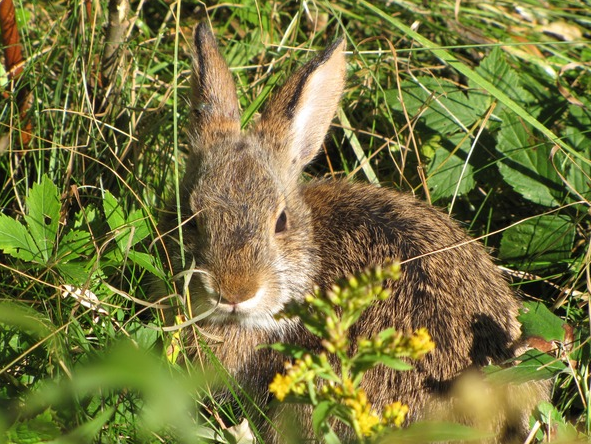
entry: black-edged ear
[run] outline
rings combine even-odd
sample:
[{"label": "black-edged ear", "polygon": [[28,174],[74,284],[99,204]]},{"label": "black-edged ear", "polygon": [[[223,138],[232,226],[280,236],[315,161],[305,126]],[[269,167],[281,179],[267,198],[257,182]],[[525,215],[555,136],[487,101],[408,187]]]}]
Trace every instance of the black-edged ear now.
[{"label": "black-edged ear", "polygon": [[335,42],[293,74],[268,103],[255,129],[265,140],[270,140],[278,155],[288,157],[282,161],[301,169],[314,158],[321,146],[337,109],[345,85],[346,63],[344,52],[346,42],[341,38]]},{"label": "black-edged ear", "polygon": [[191,109],[191,133],[198,147],[206,147],[219,137],[225,137],[229,134],[236,134],[240,132],[240,118],[239,105],[234,81],[226,63],[219,51],[215,38],[206,23],[201,23],[194,29],[194,46]]}]

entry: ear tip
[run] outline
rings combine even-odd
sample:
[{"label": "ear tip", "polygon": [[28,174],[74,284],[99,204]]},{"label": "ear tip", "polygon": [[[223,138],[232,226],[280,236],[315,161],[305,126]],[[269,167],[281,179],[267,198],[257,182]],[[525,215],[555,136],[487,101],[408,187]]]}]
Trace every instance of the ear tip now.
[{"label": "ear tip", "polygon": [[215,38],[212,32],[208,23],[206,22],[201,22],[195,26],[193,33],[194,43],[195,47],[198,49],[205,44],[216,44]]},{"label": "ear tip", "polygon": [[346,41],[344,37],[340,37],[335,40],[324,50],[323,59],[327,59],[331,57],[335,52],[343,54],[346,49]]}]

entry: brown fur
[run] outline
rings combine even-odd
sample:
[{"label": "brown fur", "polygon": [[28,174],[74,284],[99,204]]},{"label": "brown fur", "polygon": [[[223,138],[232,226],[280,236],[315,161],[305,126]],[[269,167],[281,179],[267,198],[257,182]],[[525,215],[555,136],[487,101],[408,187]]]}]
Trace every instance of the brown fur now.
[{"label": "brown fur", "polygon": [[[521,330],[516,318],[519,304],[484,249],[441,212],[402,193],[344,181],[314,181],[303,185],[298,180],[302,170],[316,155],[334,115],[345,82],[344,44],[338,41],[295,73],[272,99],[252,130],[241,135],[237,100],[232,79],[209,30],[203,24],[195,31],[194,88],[191,136],[193,149],[182,186],[183,245],[187,268],[194,261],[197,270],[189,286],[194,315],[213,309],[213,314],[199,322],[202,330],[223,339],[211,346],[218,359],[247,391],[263,404],[268,398],[268,383],[283,369],[284,358],[267,349],[256,349],[257,345],[280,341],[297,343],[318,351],[322,346],[295,321],[276,322],[275,317],[289,301],[301,301],[317,285],[325,289],[340,277],[395,259],[402,260],[402,278],[391,285],[392,297],[371,307],[351,332],[352,337],[369,336],[391,326],[406,332],[427,326],[437,347],[409,372],[395,372],[383,367],[376,368],[362,381],[369,399],[378,408],[397,399],[410,405],[410,420],[424,417],[437,398],[447,394],[455,378],[466,369],[503,361],[514,356],[514,344]],[[162,219],[160,229],[168,235],[165,243],[175,274],[182,271],[176,208]],[[513,426],[501,422],[494,427],[501,432]],[[284,230],[278,221],[285,210],[287,222]],[[282,441],[272,432],[268,432],[269,440]]]}]

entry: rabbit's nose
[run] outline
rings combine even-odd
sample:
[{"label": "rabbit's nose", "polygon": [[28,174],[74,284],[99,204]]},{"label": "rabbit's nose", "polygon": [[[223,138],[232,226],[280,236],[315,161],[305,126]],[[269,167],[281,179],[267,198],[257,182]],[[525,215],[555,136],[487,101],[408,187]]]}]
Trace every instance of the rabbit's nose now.
[{"label": "rabbit's nose", "polygon": [[235,305],[252,299],[256,296],[260,286],[257,279],[249,278],[251,279],[243,279],[235,280],[232,282],[228,282],[220,288],[221,302],[231,305]]},{"label": "rabbit's nose", "polygon": [[232,305],[236,305],[251,299],[256,295],[256,291],[245,290],[244,291],[236,292],[229,293],[225,292],[221,295],[221,302],[225,304]]}]

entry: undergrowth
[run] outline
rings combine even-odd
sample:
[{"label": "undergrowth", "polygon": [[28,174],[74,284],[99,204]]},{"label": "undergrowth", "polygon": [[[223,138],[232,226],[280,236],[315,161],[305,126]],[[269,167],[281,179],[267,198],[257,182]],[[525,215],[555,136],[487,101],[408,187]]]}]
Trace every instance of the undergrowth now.
[{"label": "undergrowth", "polygon": [[[134,2],[127,14],[127,28],[116,48],[115,71],[106,71],[103,58],[109,21],[107,2],[15,2],[24,66],[18,79],[0,69],[0,338],[0,435],[4,441],[188,442],[233,439],[222,433],[222,418],[214,410],[203,418],[207,377],[194,368],[183,368],[174,361],[185,352],[158,314],[165,301],[152,301],[148,290],[153,279],[168,280],[165,257],[159,258],[157,220],[167,201],[174,200],[186,155],[191,29],[198,21],[210,21],[238,84],[245,125],[252,120],[275,85],[336,36],[345,36],[349,53],[347,89],[324,152],[305,173],[311,176],[344,177],[402,189],[447,210],[490,249],[527,303],[521,319],[532,346],[545,354],[535,355],[556,379],[551,404],[543,405],[532,422],[538,438],[591,436],[589,325],[591,202],[591,14],[585,1],[460,2],[448,1],[424,3],[417,0],[372,3],[364,1],[260,2],[246,0],[229,4]],[[502,379],[517,380],[528,375],[511,368],[497,372]]]}]

